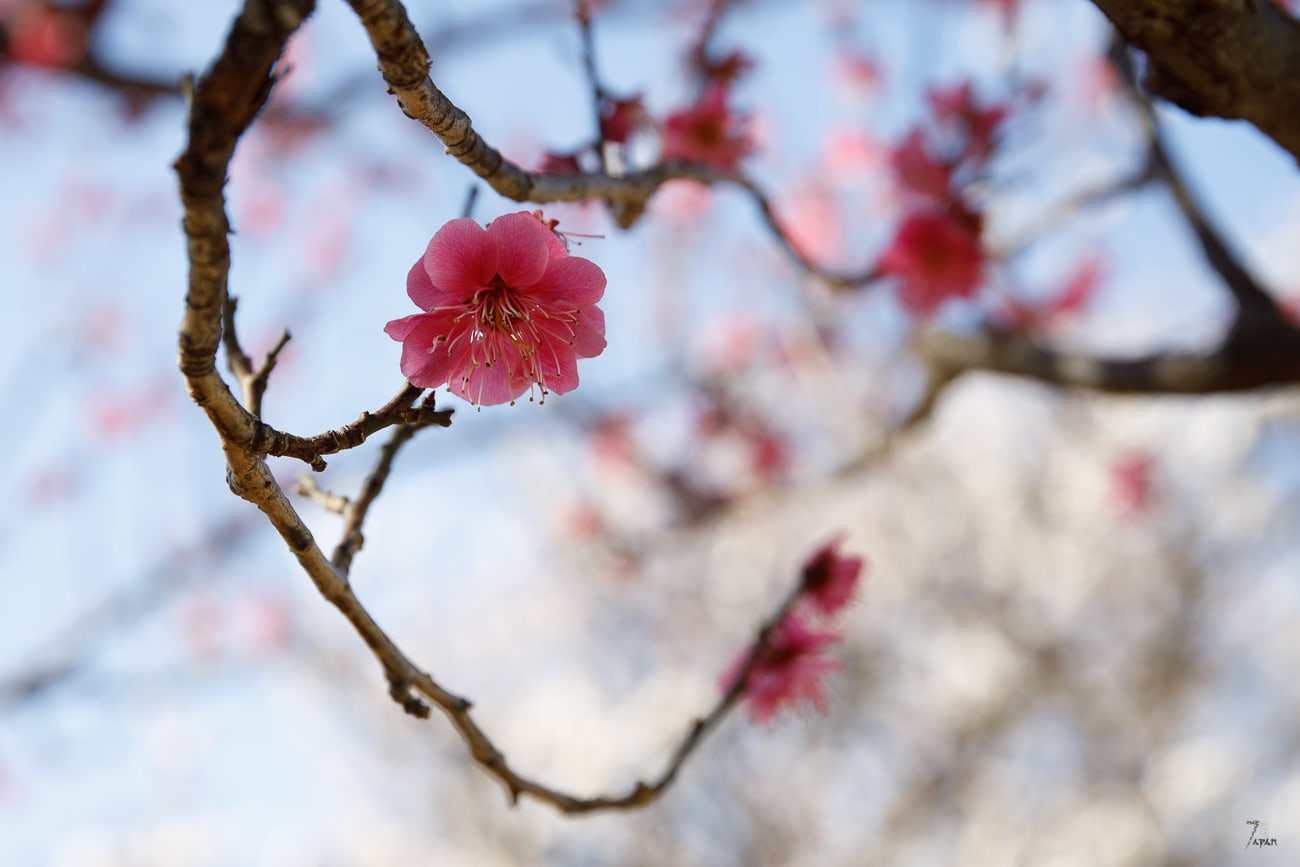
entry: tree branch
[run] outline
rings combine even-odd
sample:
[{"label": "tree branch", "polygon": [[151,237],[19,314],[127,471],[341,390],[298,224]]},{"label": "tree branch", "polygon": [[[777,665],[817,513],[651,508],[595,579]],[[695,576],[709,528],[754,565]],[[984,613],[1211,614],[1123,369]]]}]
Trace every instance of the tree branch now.
[{"label": "tree branch", "polygon": [[1150,60],[1144,84],[1150,92],[1180,106],[1195,115],[1247,120],[1300,161],[1300,23],[1269,0],[1092,0],[1130,44],[1142,50]]},{"label": "tree branch", "polygon": [[404,114],[428,127],[444,145],[447,152],[480,176],[498,193],[514,201],[541,203],[597,199],[608,202],[619,226],[629,228],[643,211],[647,202],[663,183],[680,178],[703,184],[730,183],[743,189],[754,199],[770,231],[801,268],[839,288],[860,287],[877,279],[873,268],[858,274],[842,274],[821,269],[797,251],[776,219],[770,202],[754,182],[737,173],[720,171],[702,165],[673,161],[616,177],[601,172],[552,175],[526,171],[505,158],[474,130],[470,117],[437,88],[429,76],[429,55],[399,0],[347,0],[368,33],[379,60],[380,70]]},{"label": "tree branch", "polygon": [[1139,178],[1152,177],[1167,187],[1177,209],[1192,232],[1208,266],[1218,275],[1237,306],[1232,322],[1218,345],[1202,353],[1161,353],[1133,359],[1100,358],[1045,348],[1023,333],[990,330],[973,337],[933,334],[920,339],[920,350],[937,376],[953,377],[966,370],[979,369],[1022,376],[1057,385],[1131,394],[1212,394],[1300,383],[1300,333],[1288,320],[1277,303],[1237,257],[1207,215],[1170,156],[1160,124],[1149,100],[1138,86],[1130,59],[1117,41],[1109,56],[1125,85],[1147,142],[1146,165]]},{"label": "tree branch", "polygon": [[[347,570],[361,542],[360,527],[370,503],[379,494],[398,447],[418,426],[448,422],[447,411],[434,410],[431,396],[416,410],[410,405],[422,391],[408,383],[378,414],[363,413],[356,424],[312,438],[295,437],[270,429],[240,404],[217,371],[215,360],[222,337],[223,318],[233,318],[233,305],[226,300],[229,265],[228,226],[223,189],[235,143],[263,105],[275,80],[273,68],[291,33],[312,10],[312,0],[246,0],[219,58],[195,88],[186,150],[177,163],[190,265],[186,312],[180,331],[180,366],[195,402],[206,411],[219,435],[228,463],[228,482],[233,492],[261,509],[322,595],[341,612],[378,660],[390,685],[390,694],[407,712],[423,719],[431,714],[428,702],[440,709],[462,736],[474,760],[505,785],[513,801],[526,794],[568,813],[639,807],[658,798],[672,782],[687,758],[737,703],[771,635],[802,592],[801,580],[762,628],[735,682],[709,713],[692,725],[654,783],[637,782],[626,795],[580,798],[549,787],[516,772],[470,715],[471,702],[449,691],[411,661],[363,607],[348,582]],[[346,506],[350,520],[333,562],[326,556],[266,465],[265,455],[291,453],[294,448],[320,448],[359,443],[369,432],[400,423],[357,501]],[[258,376],[232,333],[228,342],[231,366],[239,379],[251,381]],[[471,143],[467,152],[486,153]]]},{"label": "tree branch", "polygon": [[920,353],[937,372],[946,377],[977,369],[1031,378],[1050,384],[1126,394],[1206,394],[1244,391],[1273,385],[1293,385],[1300,381],[1300,333],[1290,329],[1273,334],[1272,338],[1249,341],[1230,340],[1205,354],[1183,353],[1160,354],[1133,359],[1100,358],[1045,348],[1023,334],[989,331],[970,338],[934,333],[920,339]]}]

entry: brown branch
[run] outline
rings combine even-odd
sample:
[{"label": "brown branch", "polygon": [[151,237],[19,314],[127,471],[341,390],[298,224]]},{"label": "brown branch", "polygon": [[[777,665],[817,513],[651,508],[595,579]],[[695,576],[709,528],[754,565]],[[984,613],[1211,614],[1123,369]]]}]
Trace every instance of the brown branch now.
[{"label": "brown branch", "polygon": [[1173,102],[1196,115],[1247,120],[1300,161],[1300,23],[1269,0],[1092,0],[1130,44],[1144,51],[1150,62],[1144,83],[1151,93]]},{"label": "brown branch", "polygon": [[[351,501],[344,499],[341,512],[345,518],[344,531],[331,559],[338,572],[345,576],[349,573],[352,561],[364,542],[362,527],[370,508],[382,491],[389,475],[398,450],[422,428],[433,422],[413,422],[397,427],[381,450],[380,457],[374,469],[368,474],[357,497]],[[434,391],[430,392],[419,408],[430,417],[437,417]]]},{"label": "brown branch", "polygon": [[1031,378],[1050,384],[1129,394],[1204,394],[1245,391],[1270,386],[1300,384],[1300,333],[1285,327],[1261,339],[1247,341],[1231,339],[1205,354],[1183,353],[1158,354],[1134,359],[1101,358],[1049,349],[1018,333],[987,332],[970,338],[938,333],[922,337],[919,346],[922,356],[942,376],[955,376],[967,370],[985,370]]},{"label": "brown branch", "polygon": [[1251,341],[1289,329],[1289,324],[1276,302],[1232,252],[1226,241],[1210,221],[1170,156],[1162,128],[1150,101],[1137,85],[1136,70],[1117,38],[1109,53],[1110,60],[1125,85],[1148,143],[1147,163],[1150,174],[1165,185],[1184,219],[1195,236],[1208,265],[1217,272],[1238,305],[1229,340]]},{"label": "brown branch", "polygon": [[308,463],[317,473],[325,468],[324,455],[333,454],[359,446],[375,433],[396,425],[436,426],[449,427],[454,409],[437,410],[424,407],[414,408],[409,405],[424,390],[407,383],[392,400],[376,412],[363,411],[356,421],[338,428],[308,437],[304,437],[284,432],[258,421],[254,423],[243,446],[258,455],[292,457]]},{"label": "brown branch", "polygon": [[920,338],[920,351],[938,375],[953,377],[966,370],[979,369],[1027,377],[1051,384],[1133,394],[1204,394],[1233,392],[1300,383],[1300,332],[1291,324],[1271,294],[1267,292],[1231,250],[1226,240],[1211,222],[1170,155],[1160,123],[1147,96],[1137,86],[1135,70],[1118,40],[1109,57],[1126,86],[1147,143],[1146,168],[1138,177],[1153,177],[1166,187],[1195,238],[1207,265],[1218,275],[1237,306],[1233,321],[1218,345],[1200,353],[1160,353],[1132,359],[1101,358],[1045,348],[1023,334],[990,330],[974,337],[934,334]]},{"label": "brown branch", "polygon": [[615,177],[601,172],[553,175],[526,171],[505,158],[474,130],[470,117],[437,88],[429,76],[429,54],[399,0],[347,0],[366,29],[379,60],[380,71],[403,112],[432,131],[444,145],[447,152],[480,176],[497,192],[513,201],[543,203],[597,198],[609,203],[616,222],[625,229],[633,225],[654,193],[668,180],[683,179],[705,184],[730,183],[746,191],[756,203],[770,231],[795,262],[807,272],[841,288],[863,286],[879,277],[873,268],[858,274],[842,274],[821,269],[796,250],[777,220],[770,201],[754,182],[736,173],[715,170],[703,165],[674,161]]},{"label": "brown branch", "polygon": [[[762,629],[736,681],[707,716],[694,722],[662,773],[653,783],[637,782],[626,795],[580,798],[551,788],[515,772],[470,715],[470,702],[446,690],[408,658],[365,609],[348,584],[346,570],[360,544],[360,524],[382,487],[397,449],[419,425],[447,423],[447,412],[434,410],[431,396],[416,410],[409,405],[423,391],[408,384],[378,414],[363,413],[357,424],[313,438],[294,438],[264,426],[238,402],[216,370],[215,357],[222,338],[222,319],[233,319],[234,305],[227,302],[226,284],[229,270],[228,219],[224,209],[223,187],[234,144],[265,101],[274,80],[273,67],[290,34],[312,9],[311,0],[246,0],[219,58],[195,87],[187,148],[177,163],[191,267],[186,312],[180,331],[180,365],[194,399],[208,414],[221,439],[228,464],[228,481],[234,493],[257,506],[279,533],[322,596],[341,612],[374,654],[390,685],[390,695],[409,713],[422,718],[431,714],[428,702],[440,709],[463,737],[475,761],[505,785],[513,801],[526,794],[570,813],[635,807],[654,801],[672,782],[687,758],[735,705],[771,635],[797,599],[799,588],[792,592]],[[362,436],[382,425],[400,424],[357,501],[346,506],[350,523],[333,561],[327,558],[275,479],[263,458],[275,448],[306,444],[313,447]],[[230,328],[230,359],[237,376],[256,376]]]},{"label": "brown branch", "polygon": [[223,344],[226,350],[228,368],[240,386],[245,407],[256,418],[261,418],[263,398],[271,375],[276,365],[279,355],[291,338],[289,331],[285,330],[275,346],[268,352],[260,366],[254,370],[250,357],[244,352],[238,339],[235,323],[235,315],[237,308],[237,298],[227,297],[222,309],[223,329]]},{"label": "brown branch", "polygon": [[265,103],[274,82],[273,69],[288,37],[314,8],[314,0],[249,0],[233,25],[224,51],[196,86],[192,99],[187,148],[175,165],[179,176],[190,267],[185,313],[180,330],[180,365],[192,398],[205,411],[226,442],[228,455],[232,454],[231,442],[251,442],[258,423],[254,416],[239,404],[216,369],[216,352],[222,336],[222,315],[230,264],[229,223],[224,208],[223,187],[235,143]]}]

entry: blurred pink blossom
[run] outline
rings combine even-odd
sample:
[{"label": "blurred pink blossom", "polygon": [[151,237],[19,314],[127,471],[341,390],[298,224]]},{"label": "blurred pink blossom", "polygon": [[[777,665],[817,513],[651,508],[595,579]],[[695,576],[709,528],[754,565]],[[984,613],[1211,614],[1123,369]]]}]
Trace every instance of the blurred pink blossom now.
[{"label": "blurred pink blossom", "polygon": [[[749,703],[752,720],[757,723],[768,722],[781,708],[807,701],[820,711],[826,710],[827,700],[821,679],[839,668],[838,662],[824,655],[825,650],[841,638],[837,632],[810,630],[796,615],[790,614],[772,632],[767,643],[760,652],[743,688],[743,696]],[[723,690],[731,690],[739,677],[752,650],[746,649],[732,664],[721,680]]]},{"label": "blurred pink blossom", "polygon": [[1133,518],[1148,512],[1152,503],[1154,486],[1153,482],[1155,459],[1151,454],[1143,451],[1133,451],[1118,457],[1110,466],[1112,498],[1122,518]]},{"label": "blurred pink blossom", "polygon": [[641,94],[624,99],[607,98],[602,104],[600,115],[601,136],[606,141],[622,144],[626,144],[631,136],[650,121]]},{"label": "blurred pink blossom", "polygon": [[700,163],[722,170],[731,170],[753,149],[753,141],[748,129],[748,117],[733,112],[728,105],[729,85],[722,81],[711,81],[705,87],[695,105],[688,109],[670,114],[664,124],[662,156],[664,160],[681,160]]},{"label": "blurred pink blossom", "polygon": [[813,609],[826,616],[831,616],[837,613],[850,601],[856,590],[864,564],[862,557],[841,555],[838,550],[842,542],[842,537],[836,537],[817,550],[805,564],[802,571],[803,600]]},{"label": "blurred pink blossom", "polygon": [[924,315],[931,313],[950,298],[969,298],[975,294],[983,279],[984,258],[978,236],[964,225],[945,214],[934,211],[919,211],[908,215],[900,225],[893,241],[880,257],[878,267],[882,273],[895,276],[900,279],[899,298],[904,306],[913,312]]},{"label": "blurred pink blossom", "polygon": [[913,130],[890,152],[890,161],[897,181],[904,191],[924,197],[940,200],[948,199],[951,194],[953,168],[932,155],[927,147],[923,131],[918,128]]}]

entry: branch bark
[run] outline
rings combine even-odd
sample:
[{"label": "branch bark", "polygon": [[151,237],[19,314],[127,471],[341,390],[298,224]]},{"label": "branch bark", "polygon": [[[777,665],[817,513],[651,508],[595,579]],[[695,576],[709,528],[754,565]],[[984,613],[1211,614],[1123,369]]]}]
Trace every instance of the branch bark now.
[{"label": "branch bark", "polygon": [[1300,23],[1269,0],[1092,0],[1130,44],[1146,53],[1149,63],[1144,83],[1151,93],[1176,104],[1195,115],[1247,120],[1300,161]]}]

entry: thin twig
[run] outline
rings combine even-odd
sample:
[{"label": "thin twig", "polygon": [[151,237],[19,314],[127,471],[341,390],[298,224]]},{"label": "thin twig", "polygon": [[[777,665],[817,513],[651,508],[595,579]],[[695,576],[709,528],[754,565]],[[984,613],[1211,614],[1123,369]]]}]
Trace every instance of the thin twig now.
[{"label": "thin twig", "polygon": [[235,317],[237,306],[237,300],[234,296],[226,298],[222,310],[222,340],[227,356],[227,366],[241,388],[244,406],[254,418],[261,418],[263,400],[269,381],[269,377],[276,365],[281,352],[287,345],[291,338],[289,331],[285,330],[276,344],[266,355],[261,365],[254,370],[250,356],[245,353],[237,336]]},{"label": "thin twig", "polygon": [[408,383],[380,410],[373,412],[365,411],[352,423],[313,436],[303,437],[282,431],[260,422],[255,422],[245,444],[252,452],[263,455],[293,457],[308,463],[314,471],[322,471],[326,465],[323,456],[354,448],[362,444],[373,434],[398,424],[432,425],[449,427],[454,409],[440,409],[414,408],[409,405],[423,390]]},{"label": "thin twig", "polygon": [[315,477],[309,474],[303,474],[298,479],[296,491],[299,495],[307,497],[326,511],[335,514],[343,515],[350,502],[348,497],[323,490],[316,481]]},{"label": "thin twig", "polygon": [[[345,525],[341,540],[336,547],[331,560],[341,575],[348,576],[353,559],[364,543],[362,528],[370,508],[382,491],[390,472],[398,451],[407,442],[425,425],[412,423],[402,425],[394,429],[387,443],[382,447],[377,464],[367,476],[356,498],[347,502],[342,512],[345,518]],[[433,411],[435,407],[435,392],[430,392],[421,405],[421,410]]]},{"label": "thin twig", "polygon": [[605,174],[608,170],[604,145],[604,134],[603,113],[608,100],[608,95],[603,86],[598,72],[591,12],[588,0],[574,0],[574,16],[578,24],[581,41],[583,66],[591,93],[591,101],[595,128],[596,150],[600,171]]}]

